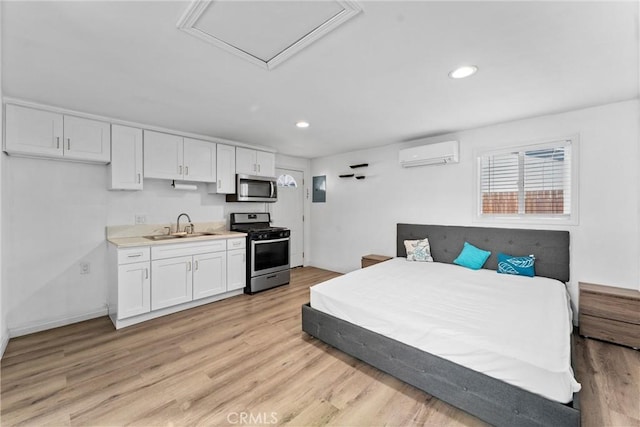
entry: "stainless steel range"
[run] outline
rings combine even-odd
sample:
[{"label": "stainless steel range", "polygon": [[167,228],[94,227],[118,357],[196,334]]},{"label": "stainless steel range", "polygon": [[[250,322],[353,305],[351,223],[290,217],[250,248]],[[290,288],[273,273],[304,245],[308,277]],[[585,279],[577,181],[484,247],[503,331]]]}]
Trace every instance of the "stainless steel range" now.
[{"label": "stainless steel range", "polygon": [[251,294],[289,283],[290,277],[290,255],[289,248],[290,230],[282,227],[270,227],[270,213],[232,213],[230,220],[230,230],[247,233],[247,276],[245,293]]}]

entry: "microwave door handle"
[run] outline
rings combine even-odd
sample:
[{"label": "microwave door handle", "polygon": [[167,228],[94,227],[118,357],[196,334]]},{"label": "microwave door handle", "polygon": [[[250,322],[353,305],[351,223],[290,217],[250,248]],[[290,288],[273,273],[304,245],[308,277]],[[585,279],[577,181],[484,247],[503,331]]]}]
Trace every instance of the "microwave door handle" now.
[{"label": "microwave door handle", "polygon": [[276,189],[275,183],[274,181],[270,181],[271,190],[271,194],[270,197],[273,198],[275,197],[275,193]]}]

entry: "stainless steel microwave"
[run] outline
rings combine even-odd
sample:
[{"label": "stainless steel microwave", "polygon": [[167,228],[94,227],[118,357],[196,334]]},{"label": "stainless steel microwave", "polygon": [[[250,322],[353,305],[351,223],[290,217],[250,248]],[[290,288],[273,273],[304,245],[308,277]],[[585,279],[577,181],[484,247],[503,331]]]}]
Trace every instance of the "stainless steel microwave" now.
[{"label": "stainless steel microwave", "polygon": [[277,192],[276,177],[271,177],[255,176],[251,175],[237,174],[236,177],[236,194],[228,194],[225,201],[232,202],[277,202]]}]

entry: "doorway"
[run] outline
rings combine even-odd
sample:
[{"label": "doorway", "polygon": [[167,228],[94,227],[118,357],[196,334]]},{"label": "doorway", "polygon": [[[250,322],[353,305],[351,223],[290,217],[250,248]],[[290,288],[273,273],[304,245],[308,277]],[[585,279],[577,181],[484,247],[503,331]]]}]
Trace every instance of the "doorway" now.
[{"label": "doorway", "polygon": [[276,168],[277,186],[278,195],[277,202],[269,204],[269,208],[273,226],[286,227],[291,230],[290,241],[290,264],[291,268],[304,265],[304,175],[302,171],[280,168]]}]

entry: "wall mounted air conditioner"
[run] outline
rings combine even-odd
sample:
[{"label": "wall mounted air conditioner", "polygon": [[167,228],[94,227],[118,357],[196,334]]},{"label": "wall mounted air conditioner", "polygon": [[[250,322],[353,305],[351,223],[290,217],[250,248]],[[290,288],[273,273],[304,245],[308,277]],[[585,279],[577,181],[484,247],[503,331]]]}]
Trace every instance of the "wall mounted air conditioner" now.
[{"label": "wall mounted air conditioner", "polygon": [[439,165],[459,162],[459,141],[448,141],[446,142],[436,143],[409,148],[400,150],[399,155],[399,160],[402,167],[410,167],[432,165]]}]

